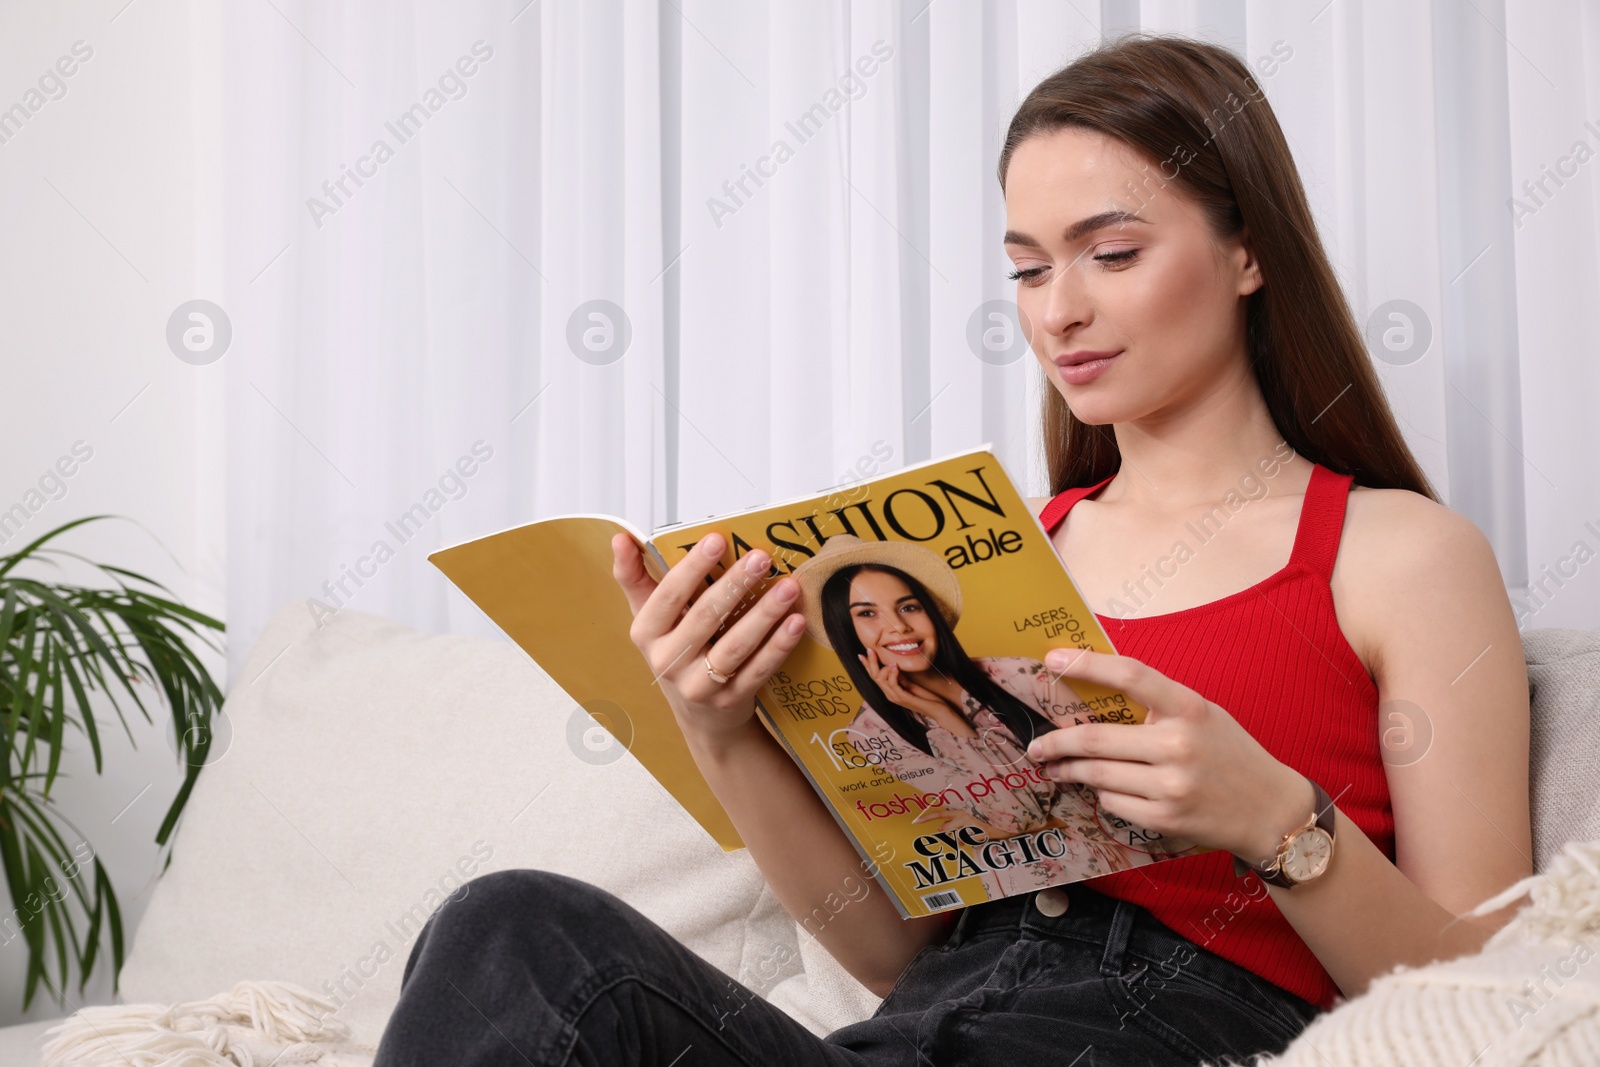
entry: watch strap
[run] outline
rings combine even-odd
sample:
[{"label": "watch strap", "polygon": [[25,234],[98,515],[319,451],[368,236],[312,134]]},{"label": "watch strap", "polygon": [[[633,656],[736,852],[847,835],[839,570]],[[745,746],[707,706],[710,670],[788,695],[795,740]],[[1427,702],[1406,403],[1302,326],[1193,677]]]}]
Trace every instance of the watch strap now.
[{"label": "watch strap", "polygon": [[[1308,819],[1308,823],[1321,829],[1332,839],[1335,835],[1336,817],[1332,800],[1320,784],[1306,776],[1313,788],[1315,809],[1313,817]],[[1298,883],[1288,878],[1279,865],[1269,869],[1264,865],[1253,864],[1234,854],[1233,865],[1236,877],[1243,878],[1253,871],[1266,883],[1290,889]],[[1307,827],[1303,825],[1287,835],[1279,847],[1280,856],[1289,839]]]}]

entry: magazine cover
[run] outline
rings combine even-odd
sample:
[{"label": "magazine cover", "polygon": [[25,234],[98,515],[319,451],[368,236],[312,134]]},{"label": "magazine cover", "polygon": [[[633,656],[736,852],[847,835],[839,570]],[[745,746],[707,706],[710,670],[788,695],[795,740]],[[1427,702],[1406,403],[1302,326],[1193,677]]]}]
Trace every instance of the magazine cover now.
[{"label": "magazine cover", "polygon": [[430,555],[442,570],[648,768],[727,849],[738,838],[692,761],[670,710],[627,634],[632,616],[611,575],[610,537],[625,528],[646,546],[658,580],[708,532],[720,531],[728,543],[719,573],[758,547],[769,552],[774,565],[744,604],[787,573],[802,585],[795,607],[807,620],[806,635],[757,698],[761,719],[795,759],[905,918],[924,915],[1191,854],[1199,849],[1128,823],[1101,809],[1093,788],[1050,780],[1024,751],[1036,734],[1086,721],[1141,723],[1146,709],[1120,692],[1055,676],[1042,662],[1058,646],[1115,652],[1014,482],[987,446],[796,500],[663,529],[648,538],[608,516],[570,516],[536,523]]},{"label": "magazine cover", "polygon": [[996,456],[987,447],[849,485],[808,500],[672,528],[651,539],[668,567],[684,557],[700,538],[714,529],[728,537],[727,567],[758,546],[773,556],[768,584],[789,573],[802,585],[794,608],[806,617],[806,635],[757,699],[768,727],[782,740],[908,918],[1122,870],[1199,850],[1142,829],[1101,810],[1093,788],[1049,780],[1024,751],[1034,735],[1078,722],[1142,723],[1146,710],[1123,693],[1055,676],[1042,661],[1058,646],[1116,651],[1073,583],[1041,524]]}]

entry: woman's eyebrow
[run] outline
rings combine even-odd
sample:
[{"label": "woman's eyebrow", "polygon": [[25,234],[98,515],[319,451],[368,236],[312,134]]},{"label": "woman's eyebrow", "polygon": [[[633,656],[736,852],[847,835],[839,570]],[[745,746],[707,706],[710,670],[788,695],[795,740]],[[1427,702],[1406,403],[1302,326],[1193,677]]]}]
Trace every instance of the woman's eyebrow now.
[{"label": "woman's eyebrow", "polygon": [[[849,602],[848,608],[853,608],[859,606],[873,607],[877,605],[873,601],[858,601]],[[907,594],[898,598],[894,603],[897,604],[910,600],[914,601],[916,598],[914,594]]]},{"label": "woman's eyebrow", "polygon": [[[1063,239],[1069,243],[1074,242],[1093,232],[1109,226],[1132,222],[1147,223],[1147,221],[1134,212],[1118,209],[1105,211],[1082,219],[1068,227],[1063,234]],[[1037,248],[1043,247],[1036,239],[1016,231],[1007,230],[1002,243]]]}]

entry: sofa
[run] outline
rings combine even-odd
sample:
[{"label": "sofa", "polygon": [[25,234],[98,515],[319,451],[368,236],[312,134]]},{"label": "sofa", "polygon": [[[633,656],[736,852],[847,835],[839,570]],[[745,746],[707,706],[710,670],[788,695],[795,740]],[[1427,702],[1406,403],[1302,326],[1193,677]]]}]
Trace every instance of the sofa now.
[{"label": "sofa", "polygon": [[[621,746],[607,745],[588,718],[525,653],[506,641],[427,633],[347,608],[320,622],[297,600],[270,620],[223,709],[232,731],[197,784],[165,872],[136,932],[121,978],[121,1003],[162,1005],[208,999],[246,980],[290,982],[334,1003],[355,1044],[375,1044],[398,995],[404,962],[422,922],[445,898],[475,876],[507,868],[539,867],[586,879],[618,894],[720,968],[821,1034],[871,1014],[879,1000],[845,973],[783,910],[746,852],[724,853]],[[1600,841],[1600,631],[1544,630],[1524,634],[1533,693],[1532,799],[1536,866],[1543,871],[1567,841]],[[42,1063],[41,1042],[52,1021],[0,1029],[0,1065],[23,1067]],[[1319,1025],[1361,1005],[1361,996],[1323,1017]]]}]

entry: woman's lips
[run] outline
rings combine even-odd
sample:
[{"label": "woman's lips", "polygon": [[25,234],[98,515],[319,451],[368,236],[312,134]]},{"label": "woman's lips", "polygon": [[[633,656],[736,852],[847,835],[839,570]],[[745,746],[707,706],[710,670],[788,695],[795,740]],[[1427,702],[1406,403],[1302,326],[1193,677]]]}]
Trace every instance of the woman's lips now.
[{"label": "woman's lips", "polygon": [[1103,357],[1075,363],[1059,363],[1058,367],[1062,378],[1068,384],[1081,385],[1092,381],[1105,371],[1121,353],[1113,353]]},{"label": "woman's lips", "polygon": [[896,649],[889,644],[882,646],[886,650],[896,655],[905,656],[915,655],[921,652],[921,641],[915,642],[895,642],[894,645],[913,645],[913,647]]}]

